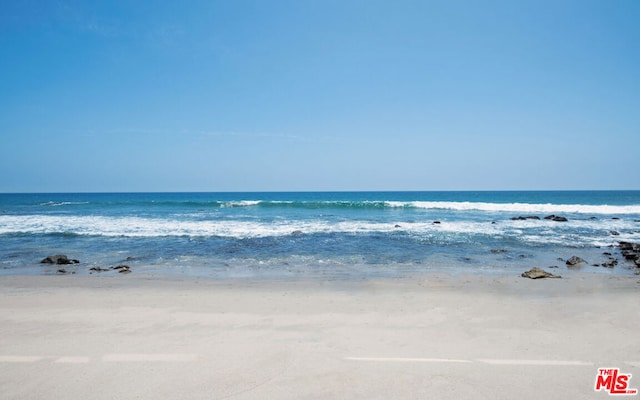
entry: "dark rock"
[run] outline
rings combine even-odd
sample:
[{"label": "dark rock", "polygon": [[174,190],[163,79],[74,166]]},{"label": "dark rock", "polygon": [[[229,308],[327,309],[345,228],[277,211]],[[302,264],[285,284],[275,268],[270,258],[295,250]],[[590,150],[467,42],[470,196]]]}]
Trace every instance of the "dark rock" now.
[{"label": "dark rock", "polygon": [[618,247],[622,250],[627,250],[636,252],[640,252],[640,244],[622,241],[620,241]]},{"label": "dark rock", "polygon": [[75,264],[79,263],[79,261],[74,259],[70,259],[65,255],[52,255],[43,259],[40,263],[54,264],[59,265]]},{"label": "dark rock", "polygon": [[506,249],[492,249],[491,252],[495,254],[504,253],[508,252],[507,251]]},{"label": "dark rock", "polygon": [[512,220],[540,220],[540,217],[536,216],[517,216],[519,217],[514,217],[510,219]]},{"label": "dark rock", "polygon": [[620,241],[618,245],[618,248],[621,250],[632,250],[633,248],[633,243],[622,241]]},{"label": "dark rock", "polygon": [[433,224],[441,224],[441,221],[433,221]]},{"label": "dark rock", "polygon": [[573,256],[566,261],[566,265],[569,267],[577,267],[582,265],[583,264],[588,264],[586,263],[588,262],[581,258],[576,256]]},{"label": "dark rock", "polygon": [[300,230],[296,230],[292,232],[291,231],[291,235],[297,236],[305,234]]},{"label": "dark rock", "polygon": [[69,271],[65,269],[58,269],[57,272],[59,274],[75,274],[75,272]]},{"label": "dark rock", "polygon": [[397,224],[393,227],[396,228],[400,228],[402,227],[398,224]]},{"label": "dark rock", "polygon": [[110,269],[98,267],[94,267],[90,268],[90,271],[99,272],[103,272],[110,271]]},{"label": "dark rock", "polygon": [[612,217],[612,220],[618,220],[621,218],[616,217]]},{"label": "dark rock", "polygon": [[550,215],[543,218],[546,220],[552,220],[558,222],[566,222],[569,220],[565,217],[553,215]]},{"label": "dark rock", "polygon": [[598,218],[594,216],[593,216],[588,219],[590,220],[597,220]]},{"label": "dark rock", "polygon": [[535,267],[530,270],[522,273],[521,276],[524,277],[532,279],[549,278],[561,278],[561,276],[552,274],[539,268]]},{"label": "dark rock", "polygon": [[610,234],[616,236],[620,235],[620,233],[616,231],[610,231]]},{"label": "dark rock", "polygon": [[632,261],[637,265],[639,265],[637,261],[640,257],[640,244],[628,242],[621,241],[618,246],[621,251],[622,256],[627,260]]},{"label": "dark rock", "polygon": [[552,266],[547,267],[551,269],[555,269],[560,268],[558,266],[554,265]]},{"label": "dark rock", "polygon": [[119,265],[111,268],[112,270],[116,270],[120,273],[130,273],[131,271],[130,267],[127,265]]},{"label": "dark rock", "polygon": [[609,252],[603,252],[603,255],[610,256],[613,254]]},{"label": "dark rock", "polygon": [[617,259],[613,257],[609,257],[609,260],[606,262],[601,264],[601,266],[609,268],[613,268],[614,267],[618,264],[618,260]]}]

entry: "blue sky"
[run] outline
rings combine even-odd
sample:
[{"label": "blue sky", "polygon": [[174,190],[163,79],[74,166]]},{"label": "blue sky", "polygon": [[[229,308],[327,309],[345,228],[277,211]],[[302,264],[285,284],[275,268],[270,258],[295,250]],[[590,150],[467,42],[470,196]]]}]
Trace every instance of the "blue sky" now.
[{"label": "blue sky", "polygon": [[635,0],[569,1],[265,1],[0,1],[0,138],[2,145],[0,192],[67,191],[228,191],[640,189],[638,155],[640,132],[640,2]]}]

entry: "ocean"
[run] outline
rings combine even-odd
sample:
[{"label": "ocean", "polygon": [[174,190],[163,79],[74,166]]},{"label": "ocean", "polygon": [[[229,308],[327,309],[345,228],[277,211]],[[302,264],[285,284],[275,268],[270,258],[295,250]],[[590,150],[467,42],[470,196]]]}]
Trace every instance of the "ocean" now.
[{"label": "ocean", "polygon": [[[575,255],[589,261],[581,270],[606,274],[633,274],[636,268],[621,257],[614,246],[620,241],[640,242],[640,191],[481,191],[477,192],[354,192],[244,193],[104,193],[0,194],[0,274],[55,274],[60,266],[40,264],[40,260],[51,254],[65,254],[81,263],[63,267],[76,274],[99,274],[90,270],[94,267],[106,268],[125,263],[136,273],[189,275],[222,278],[258,278],[319,277],[329,279],[355,279],[373,277],[403,277],[430,271],[477,273],[519,273],[534,266],[566,271],[564,260]],[[596,267],[610,258],[605,251],[621,261],[614,268]],[[551,215],[565,217],[566,222],[544,218]]]}]

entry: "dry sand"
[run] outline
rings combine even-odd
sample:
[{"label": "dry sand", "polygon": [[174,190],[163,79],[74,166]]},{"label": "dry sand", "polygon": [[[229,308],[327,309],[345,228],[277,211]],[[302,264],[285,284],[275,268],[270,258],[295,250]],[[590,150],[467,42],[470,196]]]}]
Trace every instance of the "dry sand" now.
[{"label": "dry sand", "polygon": [[412,279],[352,282],[290,281],[217,281],[209,279],[137,276],[28,276],[0,278],[0,388],[2,399],[290,399],[564,399],[609,398],[607,393],[593,391],[598,367],[615,367],[633,375],[630,387],[640,388],[640,287],[638,277],[576,274],[561,279],[531,280],[515,276],[429,274]]}]

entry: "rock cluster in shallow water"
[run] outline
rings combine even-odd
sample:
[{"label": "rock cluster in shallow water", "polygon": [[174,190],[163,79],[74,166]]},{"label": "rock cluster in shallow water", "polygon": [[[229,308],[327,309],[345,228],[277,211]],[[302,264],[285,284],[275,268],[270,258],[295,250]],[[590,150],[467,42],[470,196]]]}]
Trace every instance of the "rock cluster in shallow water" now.
[{"label": "rock cluster in shallow water", "polygon": [[618,246],[620,250],[622,255],[626,260],[634,262],[636,267],[640,268],[640,244],[636,243],[627,242],[619,242]]},{"label": "rock cluster in shallow water", "polygon": [[[566,217],[553,215],[548,215],[543,218],[543,219],[548,220],[550,220],[558,222],[567,222],[568,220]],[[511,220],[538,220],[542,219],[538,216],[534,215],[531,215],[527,216],[520,216],[511,218]]]},{"label": "rock cluster in shallow water", "polygon": [[[40,261],[40,263],[45,264],[65,265],[74,264],[78,264],[81,262],[76,259],[69,259],[66,255],[60,254],[48,256]],[[122,264],[116,266],[107,268],[97,267],[93,267],[89,269],[90,273],[97,272],[117,271],[124,274],[131,273],[132,271],[129,265]],[[64,268],[57,269],[57,274],[75,274],[75,271],[70,271]],[[131,260],[134,258],[128,257],[127,260]]]},{"label": "rock cluster in shallow water", "polygon": [[120,273],[128,273],[132,272],[130,267],[127,265],[122,264],[124,265],[120,265],[108,268],[96,267],[94,267],[90,268],[90,271],[95,272],[105,272],[117,270]]},{"label": "rock cluster in shallow water", "polygon": [[57,254],[59,255],[52,255],[48,256],[40,261],[41,263],[50,264],[63,265],[74,264],[78,264],[80,260],[74,259],[70,259],[65,255]]}]

